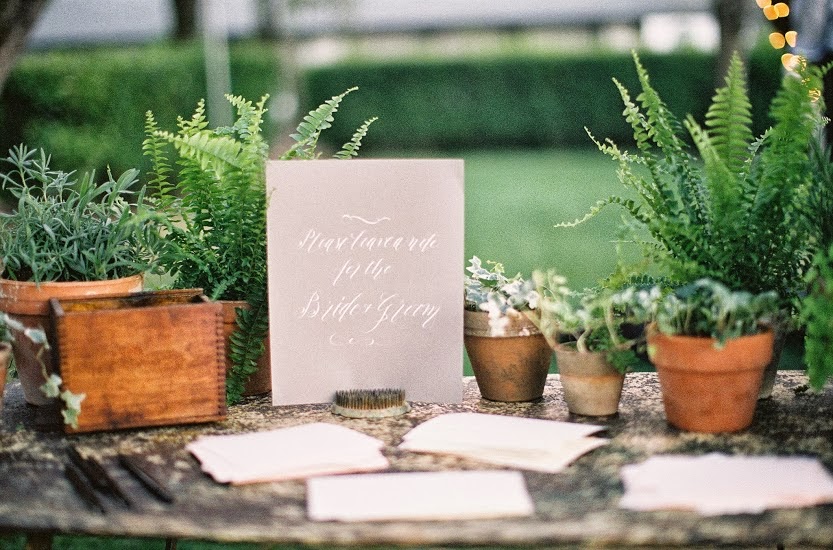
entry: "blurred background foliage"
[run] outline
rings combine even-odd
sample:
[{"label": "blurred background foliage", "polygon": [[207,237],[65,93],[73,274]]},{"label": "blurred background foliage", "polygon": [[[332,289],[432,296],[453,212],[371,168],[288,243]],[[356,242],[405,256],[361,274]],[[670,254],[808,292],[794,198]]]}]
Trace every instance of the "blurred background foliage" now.
[{"label": "blurred background foliage", "polygon": [[[628,52],[593,51],[557,55],[511,55],[458,59],[356,60],[306,69],[297,78],[302,113],[354,84],[361,90],[344,105],[332,131],[321,138],[333,149],[348,141],[353,130],[370,116],[380,116],[365,142],[364,155],[385,155],[385,151],[452,152],[486,148],[580,148],[593,147],[583,127],[587,127],[599,138],[610,138],[625,146],[633,140],[621,115],[622,103],[610,78],[615,77],[631,89],[638,87]],[[199,99],[206,96],[203,50],[198,42],[171,42],[137,46],[50,50],[23,56],[9,77],[0,100],[0,151],[22,142],[51,151],[56,168],[103,171],[108,165],[117,173],[131,167],[145,168],[141,148],[144,112],[153,110],[162,127],[173,129],[178,115],[189,116]],[[714,89],[716,56],[691,50],[666,54],[646,53],[641,57],[672,111],[702,118]],[[231,92],[255,99],[266,93],[275,94],[282,75],[279,56],[271,42],[251,40],[233,43],[230,48]],[[749,56],[749,79],[755,90],[753,104],[756,135],[768,125],[765,108],[780,80],[780,64],[772,48],[757,48]],[[271,102],[273,122],[281,119],[280,104]],[[277,138],[277,121],[265,129],[268,136]]]}]

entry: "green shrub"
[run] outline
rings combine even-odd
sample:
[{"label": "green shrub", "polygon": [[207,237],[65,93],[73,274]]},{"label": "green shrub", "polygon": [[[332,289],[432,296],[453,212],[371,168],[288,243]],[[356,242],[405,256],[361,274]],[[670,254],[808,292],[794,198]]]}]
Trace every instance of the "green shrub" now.
[{"label": "green shrub", "polygon": [[[152,110],[162,125],[174,126],[178,113],[192,112],[198,101],[207,95],[202,50],[199,43],[183,44],[161,43],[134,47],[59,50],[33,53],[22,58],[10,76],[0,100],[4,130],[0,136],[0,152],[22,141],[34,148],[44,148],[52,153],[54,166],[61,169],[97,170],[101,176],[109,163],[115,174],[139,166],[145,174],[147,165],[142,155],[145,112]],[[237,94],[256,97],[274,91],[278,77],[278,65],[274,48],[267,44],[251,42],[232,45],[231,51],[232,92]]]},{"label": "green shrub", "polygon": [[[349,139],[351,129],[359,125],[367,112],[379,116],[373,135],[365,147],[369,149],[465,149],[483,147],[591,146],[583,127],[588,126],[598,136],[611,138],[620,143],[633,141],[628,127],[621,117],[621,101],[610,77],[615,77],[627,86],[638,86],[636,78],[629,69],[631,59],[629,53],[594,53],[566,56],[535,56],[445,61],[417,61],[353,62],[308,70],[303,76],[303,96],[310,107],[317,98],[330,96],[354,84],[361,89],[362,106],[342,116],[326,139],[328,146],[335,147]],[[643,61],[654,77],[652,81],[674,112],[689,113],[700,119],[706,111],[716,85],[714,56],[693,52],[666,54],[643,54]],[[756,121],[765,121],[766,105],[778,87],[780,63],[770,49],[755,52],[749,62],[750,82],[757,95],[753,100],[753,116]]]}]

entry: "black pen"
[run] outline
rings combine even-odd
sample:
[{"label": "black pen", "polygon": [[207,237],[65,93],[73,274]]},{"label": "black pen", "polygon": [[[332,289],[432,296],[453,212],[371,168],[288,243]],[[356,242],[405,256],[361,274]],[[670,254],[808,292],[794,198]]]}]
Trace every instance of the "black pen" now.
[{"label": "black pen", "polygon": [[71,461],[85,474],[96,488],[110,493],[117,497],[129,507],[132,503],[119,486],[98,461],[91,457],[84,458],[73,445],[67,448],[67,453]]},{"label": "black pen", "polygon": [[133,457],[123,454],[118,454],[119,463],[128,470],[135,477],[152,493],[158,498],[164,502],[171,503],[175,500],[173,494],[159,481],[149,472],[138,463]]},{"label": "black pen", "polygon": [[66,463],[64,470],[65,475],[81,498],[91,506],[99,510],[103,515],[107,512],[89,481],[84,475],[78,467],[71,463]]}]

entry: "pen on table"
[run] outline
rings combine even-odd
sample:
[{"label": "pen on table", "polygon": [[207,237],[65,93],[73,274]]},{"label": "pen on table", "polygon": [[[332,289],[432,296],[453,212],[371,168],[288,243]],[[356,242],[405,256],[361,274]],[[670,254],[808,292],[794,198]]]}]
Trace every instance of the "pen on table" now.
[{"label": "pen on table", "polygon": [[130,500],[115,481],[97,460],[91,457],[83,457],[74,446],[67,447],[67,453],[71,461],[87,476],[94,486],[102,490],[112,493],[129,507],[132,503]]},{"label": "pen on table", "polygon": [[171,503],[174,501],[174,496],[169,490],[148,471],[140,465],[138,461],[131,456],[119,453],[118,457],[120,464],[124,467],[146,487],[151,493],[164,502]]},{"label": "pen on table", "polygon": [[106,510],[89,481],[84,475],[78,467],[71,463],[66,463],[64,469],[65,477],[69,480],[72,485],[85,502],[100,511],[100,513],[105,514]]}]

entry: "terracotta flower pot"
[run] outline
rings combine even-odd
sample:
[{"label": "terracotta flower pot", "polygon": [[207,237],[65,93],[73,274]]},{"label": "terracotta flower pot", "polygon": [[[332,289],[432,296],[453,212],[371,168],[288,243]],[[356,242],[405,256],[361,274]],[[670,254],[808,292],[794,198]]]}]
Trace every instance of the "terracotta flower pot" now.
[{"label": "terracotta flower pot", "polygon": [[714,347],[715,340],[710,338],[683,336],[667,336],[650,327],[648,335],[649,356],[656,367],[662,392],[664,408],[668,422],[683,430],[708,433],[733,432],[744,429],[752,423],[764,370],[772,355],[773,345],[773,335],[771,331],[729,340],[721,350]]},{"label": "terracotta flower pot", "polygon": [[787,324],[783,321],[776,321],[772,326],[774,336],[773,351],[771,359],[765,368],[760,390],[759,393],[759,399],[766,399],[771,397],[778,368],[785,344],[787,335]]},{"label": "terracotta flower pot", "polygon": [[0,342],[0,427],[2,427],[2,421],[3,399],[5,384],[8,373],[8,369],[12,355],[12,349],[10,344],[6,342]]},{"label": "terracotta flower pot", "polygon": [[[265,394],[271,391],[271,372],[269,335],[264,339],[265,351],[258,359],[256,370],[245,383],[243,395],[248,396]],[[230,349],[231,344],[230,339],[231,335],[237,328],[237,308],[249,309],[250,305],[244,301],[220,301],[223,307],[223,326],[226,354],[226,372],[231,368]]]},{"label": "terracotta flower pot", "polygon": [[[51,326],[49,298],[72,299],[121,295],[142,290],[142,275],[128,277],[112,280],[81,282],[46,282],[38,284],[33,282],[0,279],[0,309],[16,318],[28,327],[43,328],[50,335]],[[37,355],[37,347],[24,337],[18,336],[15,341],[14,354],[16,366],[26,402],[35,405],[46,405],[49,401],[38,388],[45,382]],[[48,373],[54,373],[51,354],[45,352],[42,357]]]},{"label": "terracotta flower pot", "polygon": [[566,403],[569,411],[574,414],[588,416],[609,416],[617,413],[625,376],[614,368],[607,359],[603,352],[579,353],[573,344],[560,344],[555,349],[557,365]]},{"label": "terracotta flower pot", "polygon": [[504,336],[495,337],[490,335],[487,312],[464,311],[464,342],[482,397],[493,401],[512,402],[531,401],[542,397],[552,356],[552,351],[544,337],[533,323],[524,315],[512,317]]}]

